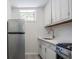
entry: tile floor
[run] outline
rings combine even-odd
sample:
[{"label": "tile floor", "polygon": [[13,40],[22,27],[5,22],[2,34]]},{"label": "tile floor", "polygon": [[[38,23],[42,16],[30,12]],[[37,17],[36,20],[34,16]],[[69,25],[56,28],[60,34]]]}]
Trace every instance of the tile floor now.
[{"label": "tile floor", "polygon": [[41,58],[37,55],[27,55],[26,54],[25,59],[39,59]]}]

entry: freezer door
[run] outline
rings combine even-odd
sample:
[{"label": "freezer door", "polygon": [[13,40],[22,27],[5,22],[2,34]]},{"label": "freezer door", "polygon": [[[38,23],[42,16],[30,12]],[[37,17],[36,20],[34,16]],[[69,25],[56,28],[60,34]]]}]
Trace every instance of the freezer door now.
[{"label": "freezer door", "polygon": [[21,21],[8,21],[8,32],[24,32],[24,26],[25,22]]},{"label": "freezer door", "polygon": [[8,59],[25,59],[25,41],[24,34],[8,34]]}]

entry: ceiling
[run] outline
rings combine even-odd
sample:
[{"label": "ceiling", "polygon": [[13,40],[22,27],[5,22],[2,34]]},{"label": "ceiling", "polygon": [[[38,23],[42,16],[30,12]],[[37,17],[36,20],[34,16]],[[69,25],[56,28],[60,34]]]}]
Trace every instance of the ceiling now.
[{"label": "ceiling", "polygon": [[11,0],[12,6],[15,7],[42,7],[46,4],[47,0]]}]

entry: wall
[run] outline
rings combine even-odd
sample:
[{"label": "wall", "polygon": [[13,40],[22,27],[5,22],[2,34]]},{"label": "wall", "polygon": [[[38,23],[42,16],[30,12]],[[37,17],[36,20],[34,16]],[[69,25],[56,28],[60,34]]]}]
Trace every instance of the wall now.
[{"label": "wall", "polygon": [[55,26],[48,28],[46,28],[47,31],[45,33],[45,37],[50,37],[48,38],[53,37],[53,33],[54,31],[54,36],[56,38],[53,38],[52,42],[53,40],[58,42],[61,43],[72,43],[72,22],[68,23],[60,25]]},{"label": "wall", "polygon": [[26,23],[26,37],[25,35],[26,39],[26,44],[24,45],[26,45],[25,47],[26,49],[25,48],[26,54],[38,54],[38,40],[37,40],[39,36],[41,37],[45,35],[44,31],[45,32],[44,26],[43,28],[44,22],[44,20],[43,9],[37,9],[37,10],[36,14],[37,12],[36,21],[35,23]]},{"label": "wall", "polygon": [[68,23],[66,24],[61,25],[54,27],[54,28],[56,39],[61,40],[59,41],[64,42],[71,43],[72,41],[72,23]]},{"label": "wall", "polygon": [[19,11],[19,9],[13,7],[12,10],[12,19],[21,19]]},{"label": "wall", "polygon": [[11,4],[10,0],[7,0],[7,19],[11,19],[11,16],[12,14],[11,11],[12,13]]},{"label": "wall", "polygon": [[[25,25],[25,33],[26,31],[25,40],[25,54],[38,54],[38,39],[37,41],[38,37],[41,37],[45,35],[46,29],[45,31],[43,24],[44,26],[44,12],[43,8],[34,8],[37,10],[36,13],[36,22],[26,22]],[[20,18],[20,13],[18,11],[20,10],[16,8],[13,8],[12,11],[12,18],[15,19],[20,19],[21,17]]]}]

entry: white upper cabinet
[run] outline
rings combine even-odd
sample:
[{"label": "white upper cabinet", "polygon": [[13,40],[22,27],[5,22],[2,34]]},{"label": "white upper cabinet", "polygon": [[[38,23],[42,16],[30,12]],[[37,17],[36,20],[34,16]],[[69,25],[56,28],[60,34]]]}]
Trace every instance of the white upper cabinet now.
[{"label": "white upper cabinet", "polygon": [[60,22],[72,19],[72,0],[49,0],[45,7],[45,25],[47,25]]},{"label": "white upper cabinet", "polygon": [[51,24],[51,0],[48,0],[48,1],[44,9],[45,13],[44,11],[45,17],[45,25]]},{"label": "white upper cabinet", "polygon": [[[51,8],[56,10],[54,11],[52,9],[52,14],[55,12],[55,18],[53,20],[52,18],[52,23],[55,22],[59,21],[60,19],[61,21],[61,16],[60,9],[61,11],[60,6],[60,0],[53,0],[55,1],[51,1],[53,2],[51,3],[55,5],[54,9],[53,7]],[[53,18],[53,16],[51,17]],[[53,6],[53,5],[52,4],[52,6]]]},{"label": "white upper cabinet", "polygon": [[68,0],[69,2],[69,19],[72,19],[72,0]]},{"label": "white upper cabinet", "polygon": [[60,7],[61,11],[60,10],[61,14],[61,20],[68,20],[69,18],[69,6],[68,2],[69,4],[68,0],[60,0],[60,5],[61,3]]},{"label": "white upper cabinet", "polygon": [[52,12],[51,10],[52,13],[51,15],[52,17],[52,24],[56,19],[56,0],[50,0],[52,1],[51,8]]},{"label": "white upper cabinet", "polygon": [[[72,3],[71,0],[52,0],[52,25],[54,23],[62,22],[62,21],[70,20],[72,18],[71,16],[72,14],[71,13],[73,12],[71,11],[72,10],[71,4]],[[53,16],[54,14],[55,16]],[[53,10],[53,9],[55,9]],[[54,6],[54,7],[53,7]],[[55,10],[55,11],[54,11]]]}]

